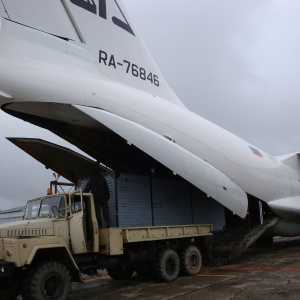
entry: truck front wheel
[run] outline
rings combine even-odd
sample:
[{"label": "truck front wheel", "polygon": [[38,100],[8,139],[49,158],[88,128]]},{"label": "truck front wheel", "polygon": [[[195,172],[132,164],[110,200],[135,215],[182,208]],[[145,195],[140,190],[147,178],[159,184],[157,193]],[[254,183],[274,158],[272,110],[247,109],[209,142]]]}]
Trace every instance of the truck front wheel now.
[{"label": "truck front wheel", "polygon": [[178,255],[175,250],[166,248],[168,249],[163,249],[158,252],[154,267],[154,274],[157,280],[161,282],[169,282],[175,280],[178,276],[179,275],[180,263]]},{"label": "truck front wheel", "polygon": [[16,277],[11,277],[13,278],[6,278],[0,279],[0,299],[3,300],[14,300],[20,293],[19,283],[20,279]]},{"label": "truck front wheel", "polygon": [[37,265],[30,270],[27,275],[22,288],[21,294],[24,300],[29,299],[49,299],[62,300],[68,298],[68,295],[71,290],[71,278],[70,273],[66,266],[61,263],[57,261],[47,261]]}]

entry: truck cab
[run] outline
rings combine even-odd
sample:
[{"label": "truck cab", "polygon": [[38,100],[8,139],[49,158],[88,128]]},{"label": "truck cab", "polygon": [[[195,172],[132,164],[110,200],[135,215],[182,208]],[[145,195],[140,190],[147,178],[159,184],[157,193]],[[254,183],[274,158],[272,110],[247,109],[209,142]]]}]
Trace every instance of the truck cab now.
[{"label": "truck cab", "polygon": [[98,225],[95,213],[93,194],[84,194],[79,190],[72,193],[56,194],[49,195],[28,201],[25,212],[24,220],[33,220],[49,218],[53,220],[54,234],[63,238],[72,254],[76,254],[90,252],[99,252],[99,242]]},{"label": "truck cab", "polygon": [[98,252],[99,248],[99,236],[97,220],[95,215],[93,194],[84,194],[79,190],[72,193],[51,194],[30,200],[27,203],[23,221],[4,224],[0,226],[0,299],[10,299],[16,297],[15,293],[19,294],[22,288],[21,282],[24,282],[25,277],[30,277],[30,272],[44,260],[51,261],[55,261],[59,264],[66,265],[64,272],[70,274],[65,277],[70,277],[70,281],[82,281],[81,273],[73,257],[75,254],[83,254],[89,252]]}]

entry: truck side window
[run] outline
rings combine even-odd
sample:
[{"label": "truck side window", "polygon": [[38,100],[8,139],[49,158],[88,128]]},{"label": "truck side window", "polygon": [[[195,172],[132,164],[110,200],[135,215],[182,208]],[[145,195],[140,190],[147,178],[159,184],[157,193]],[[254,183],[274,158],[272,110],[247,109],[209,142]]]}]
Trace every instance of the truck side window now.
[{"label": "truck side window", "polygon": [[75,195],[72,197],[71,204],[72,213],[76,213],[82,210],[81,198],[80,195]]}]

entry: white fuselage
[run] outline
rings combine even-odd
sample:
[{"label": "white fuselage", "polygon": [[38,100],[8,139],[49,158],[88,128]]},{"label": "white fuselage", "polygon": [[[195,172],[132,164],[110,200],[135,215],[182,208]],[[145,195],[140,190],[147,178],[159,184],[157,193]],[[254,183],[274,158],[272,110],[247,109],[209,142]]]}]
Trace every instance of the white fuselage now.
[{"label": "white fuselage", "polygon": [[[205,161],[220,171],[233,181],[244,191],[266,202],[289,197],[300,195],[299,171],[286,165],[276,158],[255,147],[263,156],[255,155],[251,149],[252,145],[195,114],[184,107],[144,91],[107,79],[99,73],[97,67],[91,60],[87,51],[73,43],[29,29],[16,30],[17,24],[9,24],[2,20],[1,24],[0,45],[0,93],[0,104],[13,103],[20,103],[20,109],[30,112],[30,103],[42,103],[51,102],[65,104],[75,104],[99,108],[143,126],[169,139]],[[49,111],[49,118],[55,118],[54,114]],[[14,51],[10,50],[13,43]]]}]

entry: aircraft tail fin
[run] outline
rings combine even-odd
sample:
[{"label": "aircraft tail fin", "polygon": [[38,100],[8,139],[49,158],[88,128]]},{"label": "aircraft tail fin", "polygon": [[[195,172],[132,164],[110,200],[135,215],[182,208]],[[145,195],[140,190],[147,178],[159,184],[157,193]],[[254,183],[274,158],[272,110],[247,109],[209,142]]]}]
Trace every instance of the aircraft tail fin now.
[{"label": "aircraft tail fin", "polygon": [[127,16],[120,0],[60,0],[52,1],[26,0],[26,4],[18,0],[2,0],[0,3],[0,15],[11,20],[37,29],[51,34],[68,38],[72,42],[77,43],[89,51],[101,74],[110,79],[161,97],[178,104],[184,106],[166,83],[160,71],[149,53],[132,22]]}]

